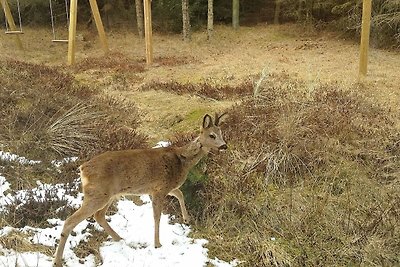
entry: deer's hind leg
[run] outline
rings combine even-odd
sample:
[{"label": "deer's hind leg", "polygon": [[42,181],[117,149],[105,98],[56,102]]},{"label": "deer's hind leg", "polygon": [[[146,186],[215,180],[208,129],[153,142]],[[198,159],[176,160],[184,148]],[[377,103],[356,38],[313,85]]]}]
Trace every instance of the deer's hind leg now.
[{"label": "deer's hind leg", "polygon": [[100,198],[95,198],[85,197],[81,207],[65,221],[60,240],[58,246],[56,250],[54,264],[58,267],[62,267],[62,257],[66,242],[70,234],[75,227],[81,222],[94,214],[97,210],[101,209],[108,203],[108,199]]},{"label": "deer's hind leg", "polygon": [[111,236],[114,241],[118,241],[122,239],[111,227],[108,223],[105,218],[105,215],[110,205],[112,204],[113,200],[114,199],[110,199],[108,203],[101,209],[95,212],[94,217],[98,224],[105,230],[107,234]]}]

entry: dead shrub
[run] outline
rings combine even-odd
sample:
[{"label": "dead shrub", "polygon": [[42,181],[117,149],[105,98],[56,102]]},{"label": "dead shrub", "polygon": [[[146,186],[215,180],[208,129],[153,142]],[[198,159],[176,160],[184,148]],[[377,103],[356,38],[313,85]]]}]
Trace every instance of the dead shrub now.
[{"label": "dead shrub", "polygon": [[[1,111],[0,122],[0,133],[2,149],[34,159],[49,160],[67,156],[85,156],[83,152],[96,151],[101,151],[114,147],[106,142],[111,141],[115,143],[116,138],[103,133],[107,131],[113,131],[127,124],[136,134],[126,135],[117,138],[124,139],[126,144],[138,146],[142,145],[146,138],[136,133],[135,128],[139,125],[137,109],[134,105],[123,103],[112,98],[100,96],[98,92],[87,87],[76,84],[72,76],[61,72],[56,69],[39,65],[23,63],[15,61],[8,61],[1,65],[0,82],[1,89],[0,94]],[[116,149],[122,148],[121,143]],[[107,140],[107,138],[114,138],[114,140]],[[110,125],[111,129],[107,130]]]},{"label": "dead shrub", "polygon": [[142,62],[138,62],[125,56],[125,55],[121,53],[114,52],[106,56],[98,57],[92,57],[86,58],[79,62],[74,66],[75,71],[79,72],[82,71],[86,71],[95,69],[100,70],[104,70],[106,69],[121,72],[139,73],[145,71],[145,64]]},{"label": "dead shrub", "polygon": [[[12,249],[18,252],[18,253],[27,252],[38,252],[51,256],[53,253],[52,249],[46,246],[39,244],[33,244],[33,243],[29,241],[30,236],[29,234],[16,231],[12,231],[12,232],[4,236],[4,235],[0,237],[0,244],[3,248]],[[5,265],[4,261],[2,263]]]},{"label": "dead shrub", "polygon": [[168,67],[183,65],[191,63],[198,63],[194,58],[186,57],[179,57],[170,56],[166,57],[158,57],[154,59],[154,62],[160,65],[161,66],[170,66]]},{"label": "dead shrub", "polygon": [[43,187],[40,191],[36,188],[27,190],[14,196],[14,200],[3,208],[3,219],[10,225],[17,228],[22,228],[28,225],[32,227],[48,227],[49,225],[46,219],[53,218],[59,218],[64,220],[71,214],[74,209],[69,206],[67,199],[61,197],[60,199],[58,192],[61,187],[66,194],[75,196],[78,191],[79,187],[76,182],[71,184],[66,184],[62,187],[58,185],[54,187]]},{"label": "dead shrub", "polygon": [[[7,207],[4,223],[16,227],[22,227],[28,225],[35,225],[42,226],[47,224],[46,219],[53,217],[64,218],[73,212],[66,206],[65,199],[55,199],[55,191],[49,189],[42,198],[38,198],[32,190],[37,180],[47,183],[71,183],[79,176],[77,168],[82,161],[107,150],[114,150],[143,147],[146,145],[146,137],[136,131],[140,123],[137,109],[135,105],[123,102],[110,97],[100,96],[98,92],[88,87],[79,85],[70,74],[66,74],[55,68],[12,61],[5,61],[0,66],[0,149],[31,159],[40,160],[38,164],[21,164],[17,162],[1,161],[2,173],[10,183],[13,190],[28,190],[25,195],[16,198],[15,202]],[[55,167],[52,161],[71,157],[80,156],[77,162],[64,163],[59,167]],[[66,187],[78,191],[76,187]]]},{"label": "dead shrub", "polygon": [[[204,204],[198,225],[207,235],[210,250],[224,254],[228,260],[233,255],[244,261],[243,266],[340,266],[357,264],[396,265],[400,263],[396,253],[399,249],[400,233],[398,229],[399,211],[397,204],[400,200],[399,181],[399,166],[397,129],[393,112],[369,98],[362,86],[356,85],[352,88],[342,89],[338,84],[321,84],[313,88],[298,81],[292,81],[284,76],[274,75],[263,81],[254,97],[249,98],[228,111],[229,116],[223,128],[230,150],[228,154],[211,157],[208,162],[209,178],[202,194]],[[277,251],[268,252],[268,247],[276,247]]]},{"label": "dead shrub", "polygon": [[246,81],[236,86],[226,85],[217,85],[206,82],[198,84],[184,84],[177,82],[173,81],[165,82],[155,82],[155,81],[145,85],[141,87],[141,90],[161,90],[173,93],[180,95],[187,94],[196,95],[204,98],[216,100],[237,99],[247,96],[251,95],[252,91],[252,85],[250,81]]}]

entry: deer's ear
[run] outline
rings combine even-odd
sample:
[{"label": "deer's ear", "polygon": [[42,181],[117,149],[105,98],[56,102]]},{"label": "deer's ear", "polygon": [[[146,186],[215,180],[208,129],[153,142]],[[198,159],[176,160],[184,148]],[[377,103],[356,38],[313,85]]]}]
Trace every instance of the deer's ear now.
[{"label": "deer's ear", "polygon": [[213,125],[213,121],[211,116],[207,114],[206,114],[203,119],[203,125],[202,125],[204,129],[211,127]]},{"label": "deer's ear", "polygon": [[222,113],[224,114],[218,115],[216,112],[215,117],[215,126],[219,126],[221,122],[221,118],[227,115],[227,113]]}]

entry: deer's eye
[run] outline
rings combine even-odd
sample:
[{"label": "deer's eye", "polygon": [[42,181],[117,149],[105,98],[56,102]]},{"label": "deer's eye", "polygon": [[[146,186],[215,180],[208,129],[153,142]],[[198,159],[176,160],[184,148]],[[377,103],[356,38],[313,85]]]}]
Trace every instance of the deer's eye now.
[{"label": "deer's eye", "polygon": [[216,139],[216,135],[214,134],[210,134],[209,137],[213,139]]}]

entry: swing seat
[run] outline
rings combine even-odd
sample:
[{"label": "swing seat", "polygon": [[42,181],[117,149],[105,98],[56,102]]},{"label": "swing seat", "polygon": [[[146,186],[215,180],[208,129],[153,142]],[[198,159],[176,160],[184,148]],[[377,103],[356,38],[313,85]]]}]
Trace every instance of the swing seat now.
[{"label": "swing seat", "polygon": [[22,31],[6,31],[5,34],[24,34],[24,32]]},{"label": "swing seat", "polygon": [[69,40],[55,39],[53,39],[52,42],[59,43],[68,43],[69,41]]}]

